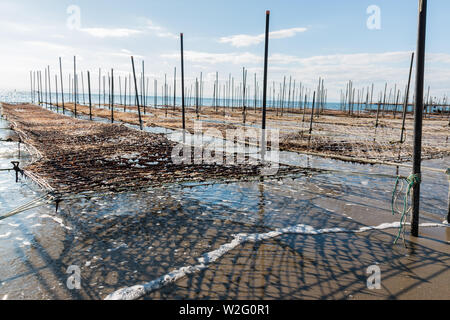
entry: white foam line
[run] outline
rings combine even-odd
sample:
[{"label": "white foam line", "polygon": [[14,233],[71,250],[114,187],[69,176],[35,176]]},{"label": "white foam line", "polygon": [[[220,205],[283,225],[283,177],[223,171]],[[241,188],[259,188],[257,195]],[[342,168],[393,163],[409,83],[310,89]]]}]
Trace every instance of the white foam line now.
[{"label": "white foam line", "polygon": [[[316,229],[311,226],[301,224],[289,227],[274,230],[266,233],[258,234],[247,234],[243,233],[235,235],[232,241],[221,246],[217,249],[203,255],[198,259],[199,263],[198,265],[179,268],[148,283],[120,289],[108,295],[104,300],[134,300],[161,288],[182,278],[188,275],[202,271],[228,252],[241,245],[247,242],[258,242],[274,238],[286,234],[295,234],[314,235],[332,233],[360,233],[372,230],[382,230],[400,227],[400,222],[394,222],[392,223],[384,223],[377,226],[367,226],[354,230],[350,230],[342,228],[336,228]],[[419,227],[449,227],[449,225],[437,223],[422,223]]]},{"label": "white foam line", "polygon": [[0,235],[0,239],[4,239],[9,237],[11,234],[11,232],[8,232],[8,233]]}]

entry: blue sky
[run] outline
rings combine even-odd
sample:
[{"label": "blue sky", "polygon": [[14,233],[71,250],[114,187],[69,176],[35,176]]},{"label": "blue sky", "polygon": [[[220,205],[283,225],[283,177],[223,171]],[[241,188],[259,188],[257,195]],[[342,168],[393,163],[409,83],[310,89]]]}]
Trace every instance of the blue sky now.
[{"label": "blue sky", "polygon": [[[184,1],[105,1],[44,1],[17,1],[3,0],[0,4],[0,36],[2,40],[0,55],[0,89],[28,90],[29,84],[28,71],[45,68],[48,64],[52,70],[57,71],[58,56],[62,56],[66,73],[71,71],[73,55],[78,56],[79,70],[90,70],[95,80],[99,66],[104,70],[115,68],[115,74],[125,76],[131,71],[130,55],[145,60],[147,77],[163,81],[165,72],[171,80],[175,65],[179,71],[179,31],[185,34],[186,74],[189,83],[203,72],[207,95],[212,89],[212,81],[217,70],[223,82],[231,74],[240,82],[242,67],[246,67],[251,77],[256,73],[259,82],[262,77],[263,35],[265,23],[265,10],[271,10],[271,29],[269,81],[281,82],[285,75],[314,89],[319,77],[323,77],[331,100],[337,100],[347,80],[353,80],[356,87],[366,87],[374,82],[378,90],[382,89],[386,80],[392,88],[396,82],[402,90],[407,81],[410,53],[415,50],[417,27],[417,0],[394,0],[250,1],[206,1],[202,0]],[[450,43],[445,35],[450,28],[450,1],[446,0],[429,0],[426,79],[436,96],[450,93]],[[366,23],[370,15],[366,11],[371,4],[380,7],[381,29],[369,30]],[[73,4],[80,9],[80,24],[73,24],[74,14],[67,11]]]}]

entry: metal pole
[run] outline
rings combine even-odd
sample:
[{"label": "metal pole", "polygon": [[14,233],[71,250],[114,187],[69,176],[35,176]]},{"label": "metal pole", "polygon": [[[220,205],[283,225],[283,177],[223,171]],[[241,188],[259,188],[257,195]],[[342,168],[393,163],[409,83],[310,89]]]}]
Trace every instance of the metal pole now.
[{"label": "metal pole", "polygon": [[402,124],[401,135],[400,139],[400,143],[403,143],[404,140],[403,139],[405,127],[406,114],[407,112],[409,96],[410,85],[412,72],[414,57],[414,53],[413,51],[411,58],[410,68],[408,82],[404,105],[403,111]]},{"label": "metal pole", "polygon": [[313,119],[315,106],[315,102],[316,92],[314,91],[313,95],[313,99],[311,113],[310,121],[309,134],[309,139],[311,138],[313,123]]},{"label": "metal pole", "polygon": [[173,99],[173,110],[175,110],[176,104],[176,66],[174,69],[174,84]]},{"label": "metal pole", "polygon": [[88,90],[89,106],[89,113],[90,119],[92,122],[92,109],[91,92],[90,77],[90,73],[91,72],[87,71],[88,83]]},{"label": "metal pole", "polygon": [[101,105],[101,68],[99,68],[99,80],[98,95],[98,106],[100,109]]},{"label": "metal pole", "polygon": [[51,92],[51,79],[50,72],[50,68],[49,66],[47,67],[48,71],[47,73],[48,77],[48,81],[49,97],[49,103],[50,109],[52,105]]},{"label": "metal pole", "polygon": [[30,71],[30,99],[31,103],[35,102],[33,100],[33,82],[32,71]]},{"label": "metal pole", "polygon": [[181,53],[181,81],[182,101],[182,127],[184,131],[185,129],[185,106],[184,87],[184,65],[183,38],[183,33],[180,33]]},{"label": "metal pole", "polygon": [[63,114],[65,114],[64,100],[64,96],[63,81],[62,68],[61,57],[59,58],[60,68],[60,74],[61,86],[61,90],[62,106]]},{"label": "metal pole", "polygon": [[85,96],[84,83],[84,79],[83,72],[81,72],[82,87],[83,101],[83,105],[87,104],[85,102]]},{"label": "metal pole", "polygon": [[448,210],[447,219],[447,223],[450,223],[450,168],[447,168],[446,172],[449,185],[448,200]]},{"label": "metal pole", "polygon": [[425,62],[425,51],[426,29],[427,0],[419,0],[418,36],[417,49],[416,74],[416,100],[414,116],[414,140],[413,163],[413,174],[417,177],[416,182],[413,187],[412,202],[412,209],[411,232],[412,236],[418,237],[419,233],[419,215],[420,195],[421,161],[422,133],[423,109],[424,70]]},{"label": "metal pole", "polygon": [[136,77],[134,62],[134,59],[132,55],[131,57],[133,72],[135,88],[136,101],[137,103],[139,122],[140,127],[141,131],[143,128],[141,115],[139,101],[137,84]]},{"label": "metal pole", "polygon": [[110,97],[111,95],[111,123],[114,123],[114,76],[113,69],[111,69],[111,92]]},{"label": "metal pole", "polygon": [[74,56],[74,83],[73,87],[74,93],[74,116],[77,117],[77,100],[76,102],[77,94],[77,87],[76,82],[77,84],[76,67],[76,56]]},{"label": "metal pole", "polygon": [[264,64],[264,68],[263,89],[263,100],[262,121],[262,128],[263,132],[262,134],[264,137],[264,131],[266,128],[266,106],[267,100],[266,102],[267,90],[267,82],[268,56],[269,34],[269,30],[270,12],[268,9],[266,12],[266,20],[265,41],[265,47]]},{"label": "metal pole", "polygon": [[57,114],[59,111],[58,95],[58,85],[57,76],[55,73],[55,90],[56,98],[56,102]]}]

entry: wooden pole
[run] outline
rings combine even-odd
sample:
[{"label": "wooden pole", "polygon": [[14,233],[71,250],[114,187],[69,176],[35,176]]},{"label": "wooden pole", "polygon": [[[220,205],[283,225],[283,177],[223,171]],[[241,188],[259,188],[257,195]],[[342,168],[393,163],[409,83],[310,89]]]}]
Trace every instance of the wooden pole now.
[{"label": "wooden pole", "polygon": [[420,199],[421,158],[422,138],[423,106],[424,73],[425,61],[426,24],[427,0],[419,0],[418,36],[417,47],[416,76],[416,100],[414,116],[414,140],[413,163],[413,173],[417,178],[418,181],[413,185],[412,202],[411,233],[413,237],[418,237],[419,233],[419,221]]},{"label": "wooden pole", "polygon": [[143,128],[143,127],[141,115],[139,101],[138,90],[137,85],[135,68],[134,64],[134,60],[133,56],[131,56],[132,66],[134,79],[135,89],[136,100],[137,104],[139,121],[140,129],[141,131]]},{"label": "wooden pole", "polygon": [[[267,128],[266,127],[266,108],[267,98],[266,100],[267,94],[267,84],[268,62],[268,57],[269,35],[269,30],[270,12],[268,9],[266,12],[266,19],[265,40],[265,45],[264,64],[264,68],[263,89],[263,97],[262,124],[262,129],[263,131]],[[266,134],[263,132],[263,136]]]},{"label": "wooden pole", "polygon": [[184,51],[183,44],[183,33],[180,33],[181,54],[181,81],[182,101],[182,127],[184,131],[186,129],[185,122],[185,106],[184,87],[184,54],[183,49]]}]

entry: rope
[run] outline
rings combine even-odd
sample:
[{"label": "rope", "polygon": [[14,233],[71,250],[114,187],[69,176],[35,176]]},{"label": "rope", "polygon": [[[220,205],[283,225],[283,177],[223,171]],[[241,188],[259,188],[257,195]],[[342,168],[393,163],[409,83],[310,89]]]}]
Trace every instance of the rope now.
[{"label": "rope", "polygon": [[20,213],[42,205],[47,203],[53,198],[50,194],[46,194],[46,195],[36,198],[32,200],[27,203],[20,206],[14,209],[7,213],[0,216],[0,221]]},{"label": "rope", "polygon": [[[398,233],[395,240],[394,239],[394,244],[396,244],[401,235],[402,236],[403,242],[406,247],[404,234],[405,232],[404,226],[406,223],[406,219],[412,208],[408,203],[409,198],[411,189],[416,185],[421,183],[420,174],[411,174],[407,177],[397,176],[396,180],[392,194],[391,207],[393,216],[397,213],[401,213],[400,223]],[[397,198],[404,186],[404,183],[406,183],[406,192],[403,199],[403,205],[401,211],[396,211],[395,204]],[[399,182],[402,182],[402,187],[397,192],[398,188]]]}]

